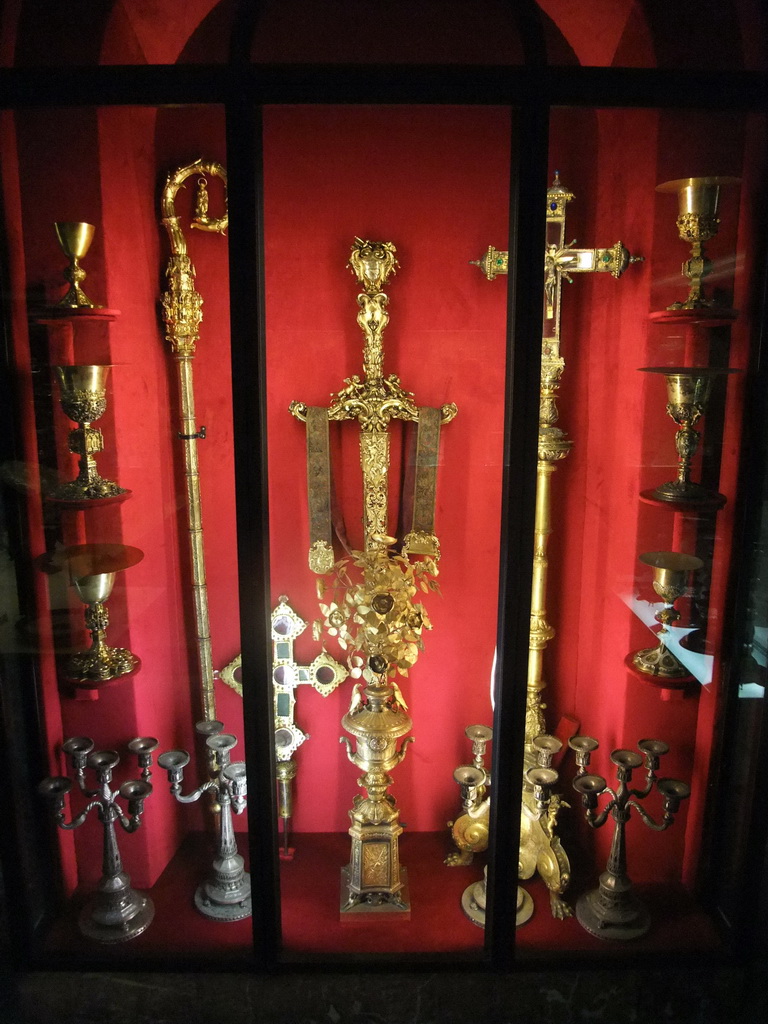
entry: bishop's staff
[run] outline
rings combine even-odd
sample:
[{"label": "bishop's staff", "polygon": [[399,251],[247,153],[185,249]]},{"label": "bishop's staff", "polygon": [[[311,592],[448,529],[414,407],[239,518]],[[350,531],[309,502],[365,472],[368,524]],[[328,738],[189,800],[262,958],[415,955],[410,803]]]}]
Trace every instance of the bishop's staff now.
[{"label": "bishop's staff", "polygon": [[196,428],[192,362],[202,319],[202,297],[195,289],[195,270],[187,253],[186,241],[175,208],[175,198],[187,177],[198,174],[198,188],[192,227],[224,234],[228,225],[228,214],[216,219],[208,216],[207,176],[220,177],[226,186],[227,176],[222,164],[200,159],[169,174],[162,192],[161,202],[162,220],[170,239],[171,254],[166,271],[168,290],[162,295],[163,315],[168,340],[178,369],[180,404],[180,429],[178,435],[183,443],[194,606],[203,718],[209,722],[216,719],[213,666],[211,648],[198,461],[197,440],[205,437],[205,427]]}]

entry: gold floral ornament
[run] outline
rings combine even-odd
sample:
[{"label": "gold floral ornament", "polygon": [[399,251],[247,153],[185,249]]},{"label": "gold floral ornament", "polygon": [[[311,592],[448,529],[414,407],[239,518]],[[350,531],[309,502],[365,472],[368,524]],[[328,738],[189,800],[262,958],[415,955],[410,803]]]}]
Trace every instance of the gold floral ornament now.
[{"label": "gold floral ornament", "polygon": [[[437,565],[432,558],[412,562],[392,549],[395,538],[382,536],[375,539],[383,545],[365,552],[355,551],[334,565],[332,572],[317,581],[323,618],[315,622],[315,633],[323,632],[336,639],[340,646],[350,654],[350,665],[361,663],[357,651],[362,652],[367,659],[384,658],[388,675],[400,674],[406,676],[423,649],[422,631],[432,628],[425,608],[417,598],[420,592],[439,591]],[[360,570],[363,579],[355,583],[350,573],[351,568]],[[328,603],[321,600],[329,590],[332,598]]]}]

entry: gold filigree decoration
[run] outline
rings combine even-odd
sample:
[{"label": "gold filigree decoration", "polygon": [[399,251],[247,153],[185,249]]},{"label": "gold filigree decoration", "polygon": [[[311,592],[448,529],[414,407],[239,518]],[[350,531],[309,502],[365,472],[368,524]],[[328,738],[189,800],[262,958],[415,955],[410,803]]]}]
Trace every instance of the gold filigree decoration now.
[{"label": "gold filigree decoration", "polygon": [[309,553],[309,568],[314,572],[320,575],[324,575],[332,570],[334,565],[334,556],[332,548],[327,541],[321,540],[317,540],[311,547]]},{"label": "gold filigree decoration", "polygon": [[[385,658],[390,676],[396,673],[406,676],[423,649],[422,631],[432,628],[425,608],[416,598],[420,590],[440,592],[437,580],[438,568],[432,558],[413,562],[391,550],[392,538],[375,538],[381,546],[365,552],[352,552],[351,557],[338,561],[326,581],[318,580],[318,590],[330,591],[331,601],[321,601],[319,606],[325,618],[317,620],[316,629],[336,639],[340,646],[352,654],[360,650],[368,657],[377,655]],[[356,569],[363,578],[355,581],[350,573]]]}]

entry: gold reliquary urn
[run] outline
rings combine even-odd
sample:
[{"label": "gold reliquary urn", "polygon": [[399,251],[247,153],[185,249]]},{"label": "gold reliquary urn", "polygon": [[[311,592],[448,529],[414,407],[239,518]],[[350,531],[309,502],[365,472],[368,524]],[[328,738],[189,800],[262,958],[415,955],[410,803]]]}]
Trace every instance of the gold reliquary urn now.
[{"label": "gold reliquary urn", "polygon": [[65,270],[64,275],[70,286],[66,294],[58,303],[59,307],[77,310],[103,308],[91,301],[81,288],[81,282],[86,278],[86,273],[80,266],[79,261],[85,257],[91,245],[95,230],[94,225],[84,222],[56,222],[54,226],[60,247],[70,261],[69,267]]},{"label": "gold reliquary urn", "polygon": [[714,381],[719,377],[739,372],[735,369],[710,367],[657,367],[641,367],[641,372],[665,375],[667,395],[666,411],[678,427],[675,439],[678,462],[677,476],[674,480],[666,482],[651,490],[642,492],[642,496],[647,499],[684,505],[722,507],[727,500],[725,496],[700,484],[691,481],[691,466],[699,447],[700,435],[695,426],[707,410]]},{"label": "gold reliquary urn", "polygon": [[85,606],[85,625],[90,635],[90,647],[71,655],[64,665],[64,677],[69,684],[77,687],[94,688],[124,676],[132,675],[141,667],[140,659],[129,650],[110,646],[106,638],[109,616],[106,604],[112,592],[117,573],[142,561],[143,553],[140,549],[120,544],[84,544],[66,548],[62,555],[69,571],[70,581],[80,600]]},{"label": "gold reliquary urn", "polygon": [[721,187],[740,184],[740,178],[723,176],[688,177],[657,185],[658,192],[678,194],[679,211],[676,223],[681,240],[691,244],[691,256],[682,264],[682,274],[690,280],[689,293],[685,301],[672,303],[667,309],[672,310],[712,312],[722,314],[734,311],[718,307],[713,299],[706,299],[703,294],[703,281],[712,271],[712,262],[704,255],[704,244],[718,233],[720,222],[718,211]]},{"label": "gold reliquary urn", "polygon": [[[342,720],[342,727],[355,738],[355,751],[348,737],[339,738],[346,747],[349,760],[364,773],[358,780],[358,785],[366,791],[366,796],[355,795],[350,813],[352,848],[350,863],[341,870],[341,911],[407,912],[410,908],[406,869],[399,862],[398,839],[403,830],[394,798],[386,793],[393,780],[389,772],[402,761],[413,738],[405,735],[412,728],[412,720],[394,685],[387,678],[388,663],[384,657],[375,654],[369,660],[365,676],[368,685],[356,684],[349,710]],[[399,748],[398,740],[405,736]]]},{"label": "gold reliquary urn", "polygon": [[696,556],[680,552],[668,551],[645,552],[639,556],[640,561],[653,568],[653,589],[663,602],[663,606],[654,616],[662,627],[657,635],[658,643],[653,647],[634,652],[627,660],[629,667],[643,675],[653,678],[663,685],[670,686],[679,685],[691,678],[688,670],[667,647],[667,641],[670,635],[669,627],[680,619],[680,614],[674,607],[675,602],[686,593],[691,574],[701,569],[704,563]]},{"label": "gold reliquary urn", "polygon": [[125,500],[131,492],[102,477],[97,466],[95,455],[104,449],[102,430],[91,425],[103,416],[107,407],[106,386],[110,365],[70,365],[52,367],[60,390],[60,403],[65,414],[79,425],[69,433],[68,451],[79,456],[79,472],[74,480],[61,484],[48,496],[50,500],[86,508],[93,502],[111,502]]}]

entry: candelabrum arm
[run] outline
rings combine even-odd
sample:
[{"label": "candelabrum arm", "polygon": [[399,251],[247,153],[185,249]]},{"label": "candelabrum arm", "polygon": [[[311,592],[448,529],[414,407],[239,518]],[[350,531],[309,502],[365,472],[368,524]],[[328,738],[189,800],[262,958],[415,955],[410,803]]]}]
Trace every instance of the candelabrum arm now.
[{"label": "candelabrum arm", "polygon": [[84,823],[90,811],[95,808],[101,808],[101,802],[97,800],[92,800],[85,808],[82,812],[75,817],[68,823],[65,820],[65,814],[63,809],[57,812],[55,816],[57,825],[64,830],[72,830],[77,828]]},{"label": "candelabrum arm", "polygon": [[638,789],[630,789],[629,792],[631,796],[639,799],[643,799],[648,796],[652,789],[655,781],[655,777],[652,773],[647,779],[646,785],[642,790]]},{"label": "candelabrum arm", "polygon": [[627,806],[632,807],[636,809],[647,826],[655,831],[664,831],[674,823],[674,814],[667,810],[665,810],[663,819],[661,823],[656,822],[640,803],[633,799],[630,799]]},{"label": "candelabrum arm", "polygon": [[185,795],[181,793],[181,784],[171,784],[171,792],[177,801],[184,804],[195,802],[200,799],[204,792],[214,788],[218,789],[219,785],[218,780],[209,780],[189,794]]},{"label": "candelabrum arm", "polygon": [[117,817],[123,829],[129,834],[135,832],[139,827],[141,823],[141,814],[126,815],[117,803],[113,804]]},{"label": "candelabrum arm", "polygon": [[602,827],[610,813],[617,803],[616,797],[612,790],[606,788],[605,792],[609,793],[612,798],[599,814],[595,814],[594,810],[587,808],[586,815],[586,820],[591,827],[596,829]]},{"label": "candelabrum arm", "polygon": [[345,745],[348,759],[358,768],[362,767],[357,763],[354,752],[352,750],[351,740],[347,737],[340,737],[339,741]]},{"label": "candelabrum arm", "polygon": [[415,741],[415,737],[408,737],[403,740],[400,749],[397,754],[397,759],[395,763],[398,764],[402,762],[406,755],[407,751],[407,745]]},{"label": "candelabrum arm", "polygon": [[85,769],[80,770],[76,770],[74,774],[80,790],[88,798],[94,797],[99,795],[100,791],[99,789],[91,789],[87,787],[85,779]]}]

